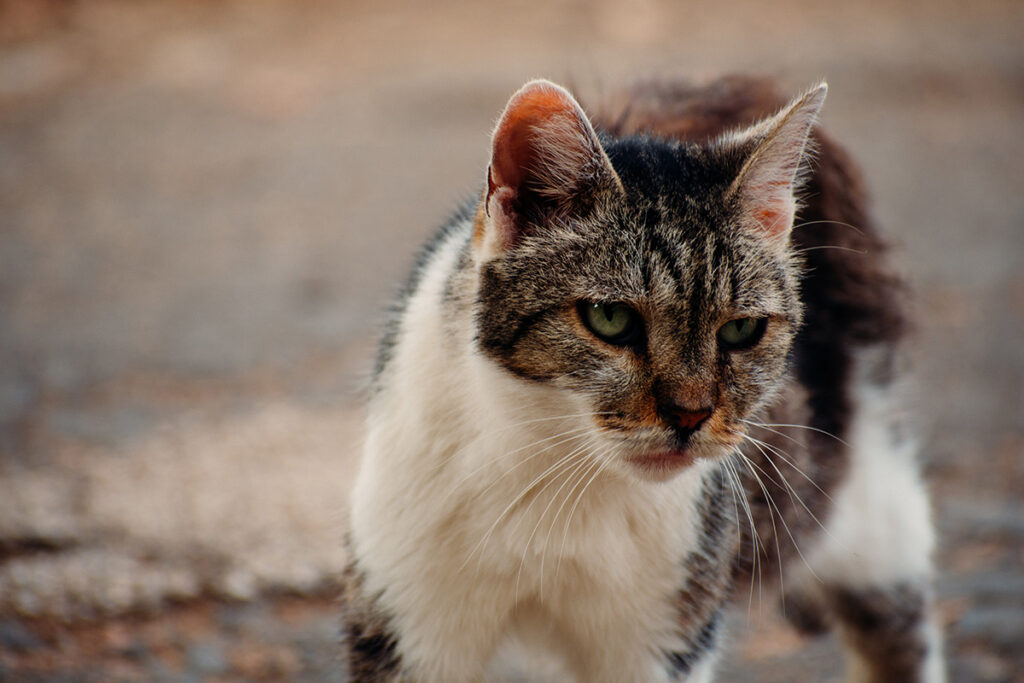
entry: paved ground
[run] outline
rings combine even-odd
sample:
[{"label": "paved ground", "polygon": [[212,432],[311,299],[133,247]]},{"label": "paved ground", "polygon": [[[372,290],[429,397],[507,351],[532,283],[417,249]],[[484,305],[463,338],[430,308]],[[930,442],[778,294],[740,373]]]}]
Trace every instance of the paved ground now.
[{"label": "paved ground", "polygon": [[[813,3],[607,1],[493,5],[447,0],[418,9],[396,2],[253,2],[0,0],[0,680],[337,680],[332,577],[340,563],[340,518],[359,437],[359,395],[381,310],[419,243],[456,200],[475,187],[485,166],[488,130],[509,93],[530,76],[569,78],[591,96],[627,76],[753,70],[778,74],[798,88],[826,76],[831,86],[824,122],[860,159],[875,190],[878,215],[900,247],[899,261],[916,287],[920,324],[912,346],[920,382],[916,400],[941,531],[941,605],[955,680],[1024,681],[1024,344],[1024,129],[1024,5],[1012,1]],[[736,643],[723,680],[833,680],[839,670],[832,642],[804,643],[777,622],[768,607],[737,616]]]}]

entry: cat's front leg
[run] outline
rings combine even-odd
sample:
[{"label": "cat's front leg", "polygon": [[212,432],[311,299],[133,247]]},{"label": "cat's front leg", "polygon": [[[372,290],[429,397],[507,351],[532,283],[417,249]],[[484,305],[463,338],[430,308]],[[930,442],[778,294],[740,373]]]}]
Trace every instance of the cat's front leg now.
[{"label": "cat's front leg", "polygon": [[477,683],[483,680],[486,667],[498,641],[500,620],[493,617],[495,612],[502,613],[483,594],[491,587],[482,583],[479,590],[466,589],[465,582],[425,579],[402,593],[399,599],[386,603],[383,591],[368,588],[367,574],[357,559],[352,559],[343,574],[342,625],[342,645],[344,661],[351,683]]},{"label": "cat's front leg", "polygon": [[938,683],[945,680],[938,629],[930,615],[932,605],[927,587],[919,583],[867,588],[830,587],[825,590],[828,609],[836,617],[840,633],[848,652],[848,679],[852,681]]},{"label": "cat's front leg", "polygon": [[851,683],[885,682],[940,683],[945,680],[940,633],[934,618],[930,590],[925,582],[852,587],[841,582],[802,586],[796,590],[787,589],[785,605],[786,615],[805,633],[818,634],[833,626],[837,630],[846,651],[847,679]]},{"label": "cat's front leg", "polygon": [[391,619],[374,596],[368,595],[365,586],[365,575],[354,560],[350,560],[342,578],[342,643],[344,664],[348,673],[349,680],[373,683],[398,683],[403,680],[401,673],[401,659],[398,649],[398,636]]},{"label": "cat's front leg", "polygon": [[808,630],[835,627],[846,649],[849,681],[941,683],[945,678],[940,632],[933,609],[931,556],[934,540],[928,497],[916,465],[913,441],[902,434],[894,420],[898,410],[888,388],[861,384],[857,414],[848,435],[850,462],[847,474],[833,498],[833,506],[817,545],[807,553],[808,566],[797,569],[796,576],[787,577],[787,614]]}]

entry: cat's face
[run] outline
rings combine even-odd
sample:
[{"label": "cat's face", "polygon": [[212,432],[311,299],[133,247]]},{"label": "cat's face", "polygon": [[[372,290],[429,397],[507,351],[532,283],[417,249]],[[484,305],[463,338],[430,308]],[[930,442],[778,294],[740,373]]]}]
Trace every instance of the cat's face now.
[{"label": "cat's face", "polygon": [[[476,310],[477,339],[486,354],[525,381],[546,383],[565,391],[591,415],[594,442],[602,453],[644,477],[663,480],[698,458],[720,456],[739,444],[748,418],[771,397],[784,374],[788,352],[801,318],[795,260],[786,244],[792,216],[793,165],[780,175],[790,183],[781,202],[766,194],[758,204],[736,184],[763,139],[701,149],[654,141],[613,142],[602,148],[581,116],[571,109],[546,139],[537,120],[530,121],[529,136],[512,140],[513,150],[501,150],[503,125],[510,115],[508,110],[495,135],[496,154],[513,156],[512,170],[493,157],[486,209],[477,225],[479,280]],[[515,122],[548,106],[563,115],[562,91],[541,90],[542,101],[517,119],[511,102]],[[754,193],[775,190],[759,175]],[[562,162],[566,168],[537,168]]]}]

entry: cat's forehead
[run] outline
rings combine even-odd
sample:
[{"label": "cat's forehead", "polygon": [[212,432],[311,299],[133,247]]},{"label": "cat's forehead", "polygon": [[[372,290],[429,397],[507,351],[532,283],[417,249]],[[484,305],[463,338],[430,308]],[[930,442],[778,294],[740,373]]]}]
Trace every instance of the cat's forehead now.
[{"label": "cat's forehead", "polygon": [[[592,215],[584,228],[569,228],[572,234],[555,251],[559,252],[559,270],[566,281],[582,288],[587,296],[599,300],[625,300],[637,303],[644,301],[668,303],[692,292],[696,281],[717,278],[733,264],[738,264],[742,257],[733,253],[728,238],[689,224],[653,205],[621,204]],[[707,292],[707,299],[716,298],[719,290]]]},{"label": "cat's forehead", "polygon": [[689,197],[681,189],[655,197],[628,192],[626,198],[612,203],[583,220],[584,225],[567,228],[572,235],[562,245],[572,244],[571,248],[561,252],[559,260],[565,277],[584,287],[589,296],[598,299],[621,299],[658,305],[693,305],[695,296],[706,305],[748,304],[757,307],[758,296],[778,289],[784,267],[775,254],[736,228],[733,217],[723,205],[705,197]]},{"label": "cat's forehead", "polygon": [[[646,213],[660,224],[675,222],[697,222],[720,217],[715,215],[722,209],[721,200],[735,177],[741,162],[740,157],[715,147],[644,137],[632,137],[604,143],[605,149],[625,192],[625,204],[634,208],[634,212]],[[650,207],[655,207],[658,215],[651,215]]]}]

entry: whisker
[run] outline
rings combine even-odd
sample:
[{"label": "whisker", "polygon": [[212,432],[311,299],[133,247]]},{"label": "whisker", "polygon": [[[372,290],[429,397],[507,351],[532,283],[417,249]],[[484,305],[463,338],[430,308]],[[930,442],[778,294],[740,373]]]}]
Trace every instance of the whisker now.
[{"label": "whisker", "polygon": [[745,435],[746,438],[761,452],[765,459],[765,461],[769,463],[779,476],[785,490],[793,503],[798,503],[818,525],[822,530],[828,533],[826,528],[805,503],[802,498],[793,487],[765,451],[765,447],[771,449],[775,452],[772,446]]},{"label": "whisker", "polygon": [[[762,484],[762,488],[770,505],[774,507],[780,516],[780,520],[798,555],[812,575],[818,578],[817,575],[803,554],[782,513],[773,499]],[[740,452],[741,456],[747,463],[763,473],[769,480],[774,481],[769,474]],[[784,598],[784,587],[782,586],[783,576],[781,554],[779,558],[780,568],[780,587],[783,591],[783,600]],[[776,531],[776,539],[777,551],[779,547],[779,539]],[[755,477],[760,483],[760,478],[751,470]]]},{"label": "whisker", "polygon": [[[755,438],[745,433],[743,437],[756,445],[762,446],[782,460],[792,468],[812,485],[827,499],[831,502],[831,496],[797,465],[793,461],[788,458],[786,453],[779,448],[767,442]],[[766,456],[766,460],[772,460]],[[783,476],[780,471],[780,476]],[[772,462],[774,468],[774,463]]]},{"label": "whisker", "polygon": [[817,246],[794,250],[794,252],[799,254],[822,250],[834,250],[855,253],[861,255],[865,255],[869,253],[865,250],[838,245],[819,245]]},{"label": "whisker", "polygon": [[493,458],[485,462],[464,476],[457,482],[449,488],[449,492],[442,501],[442,505],[468,481],[493,464],[496,460],[509,457],[554,439],[561,439],[521,459],[482,489],[473,494],[474,498],[481,496],[491,489],[505,477],[534,458],[562,445],[586,437],[590,427],[581,427],[535,441],[516,449],[507,452],[501,451]]},{"label": "whisker", "polygon": [[734,481],[731,480],[731,474],[730,470],[731,460],[726,458],[723,463],[723,469],[726,475],[731,495],[733,499],[734,513],[734,517],[736,521],[737,533],[737,547],[741,547],[742,543],[742,530],[740,527],[740,522],[741,518],[739,512],[739,506],[737,498],[737,492]]},{"label": "whisker", "polygon": [[599,454],[592,454],[592,459],[599,465],[581,489],[569,511],[565,525],[555,570],[555,581],[557,579],[571,522],[578,505],[582,500],[585,493],[591,484],[600,474],[611,460],[607,457],[610,449],[605,449]]},{"label": "whisker", "polygon": [[[549,422],[613,414],[608,411],[589,411],[585,412],[574,413],[538,418],[533,418],[507,424],[487,436],[492,438],[526,426]],[[428,473],[432,474],[449,464],[454,458],[477,446],[476,440],[472,440],[447,456],[431,468]],[[575,430],[582,430],[590,428],[589,426],[575,427]],[[540,442],[535,442],[520,449],[525,449]],[[557,438],[557,434],[547,438]],[[500,455],[508,455],[511,453],[504,453]]]},{"label": "whisker", "polygon": [[832,224],[849,228],[862,235],[865,234],[863,230],[849,223],[841,221],[822,219],[823,220],[809,221],[800,223],[793,226],[793,230],[820,224]]},{"label": "whisker", "polygon": [[[548,479],[527,505],[524,511],[524,515],[520,517],[520,521],[530,509],[544,491],[548,489],[561,475],[575,468],[585,453],[588,447],[588,443],[583,443],[577,446],[562,459],[562,465],[557,472],[553,471]],[[517,520],[515,529],[517,532],[519,523]]]},{"label": "whisker", "polygon": [[[579,451],[581,447],[577,447],[559,459],[540,474],[517,495],[513,499],[498,516],[467,556],[459,571],[463,570],[475,553],[483,548],[497,527],[513,508],[517,505],[546,477],[553,474],[559,470],[569,467]],[[540,495],[554,479],[550,479],[536,494]],[[526,509],[529,510],[536,498],[534,498]]]},{"label": "whisker", "polygon": [[744,419],[740,420],[749,425],[765,428],[774,427],[778,428],[782,427],[802,429],[822,434],[831,438],[844,445],[849,447],[849,444],[841,438],[834,434],[825,430],[805,425],[786,423],[762,423]]},{"label": "whisker", "polygon": [[[558,518],[565,506],[573,495],[590,473],[600,469],[602,462],[594,458],[592,453],[588,453],[588,465],[582,469],[580,476],[566,494],[554,515],[542,545],[542,551],[539,572],[541,579],[541,586],[543,587],[543,582],[546,553],[550,539]],[[564,535],[563,538],[563,545],[559,552],[555,573],[556,579],[561,559],[561,553],[564,549]],[[585,484],[576,499],[578,502],[586,488]],[[571,519],[571,513],[567,517],[566,530]],[[541,600],[543,600],[543,588],[541,592]]]},{"label": "whisker", "polygon": [[750,426],[761,428],[780,436],[798,445],[805,445],[801,441],[796,438],[777,429],[773,429],[767,424],[744,419],[740,417],[740,421]]},{"label": "whisker", "polygon": [[[776,544],[776,553],[779,564],[780,589],[784,598],[784,587],[782,584],[782,566],[783,566],[779,536],[775,520],[775,515],[772,509],[779,513],[780,521],[786,529],[788,534],[788,527],[786,524],[781,512],[775,503],[763,481],[754,469],[757,466],[738,449],[733,452],[736,452],[745,464],[763,493],[768,503],[769,518],[772,526],[773,534]],[[759,593],[759,607],[761,606],[760,595]]]},{"label": "whisker", "polygon": [[[725,460],[726,470],[731,480],[731,487],[735,506],[738,495],[742,503],[742,508],[746,516],[751,533],[752,551],[752,568],[748,601],[748,616],[752,609],[754,578],[756,573],[759,597],[761,593],[761,572],[759,538],[753,518],[752,512],[745,488],[735,467],[735,460],[731,457]],[[730,456],[735,454],[730,452]]]},{"label": "whisker", "polygon": [[[565,480],[552,495],[550,500],[538,517],[538,521],[531,532],[525,543],[522,558],[517,573],[515,589],[516,602],[518,601],[520,581],[532,541],[540,527],[546,514],[553,504],[561,491],[572,478],[588,461],[585,456],[581,456],[578,463],[574,463],[572,467],[567,469]],[[540,581],[541,599],[543,601],[543,580]],[[582,447],[573,452],[581,451]],[[542,548],[542,559],[544,554]]]},{"label": "whisker", "polygon": [[[754,569],[757,577],[759,604],[761,603],[763,592],[762,582],[763,574],[763,559],[767,557],[768,551],[761,540],[754,517],[751,502],[747,496],[746,488],[742,483],[742,479],[736,468],[736,460],[729,460],[730,468],[738,489],[742,497],[741,499],[751,532]],[[748,602],[748,613],[752,609],[753,587],[753,573],[751,579],[751,589]]]}]

